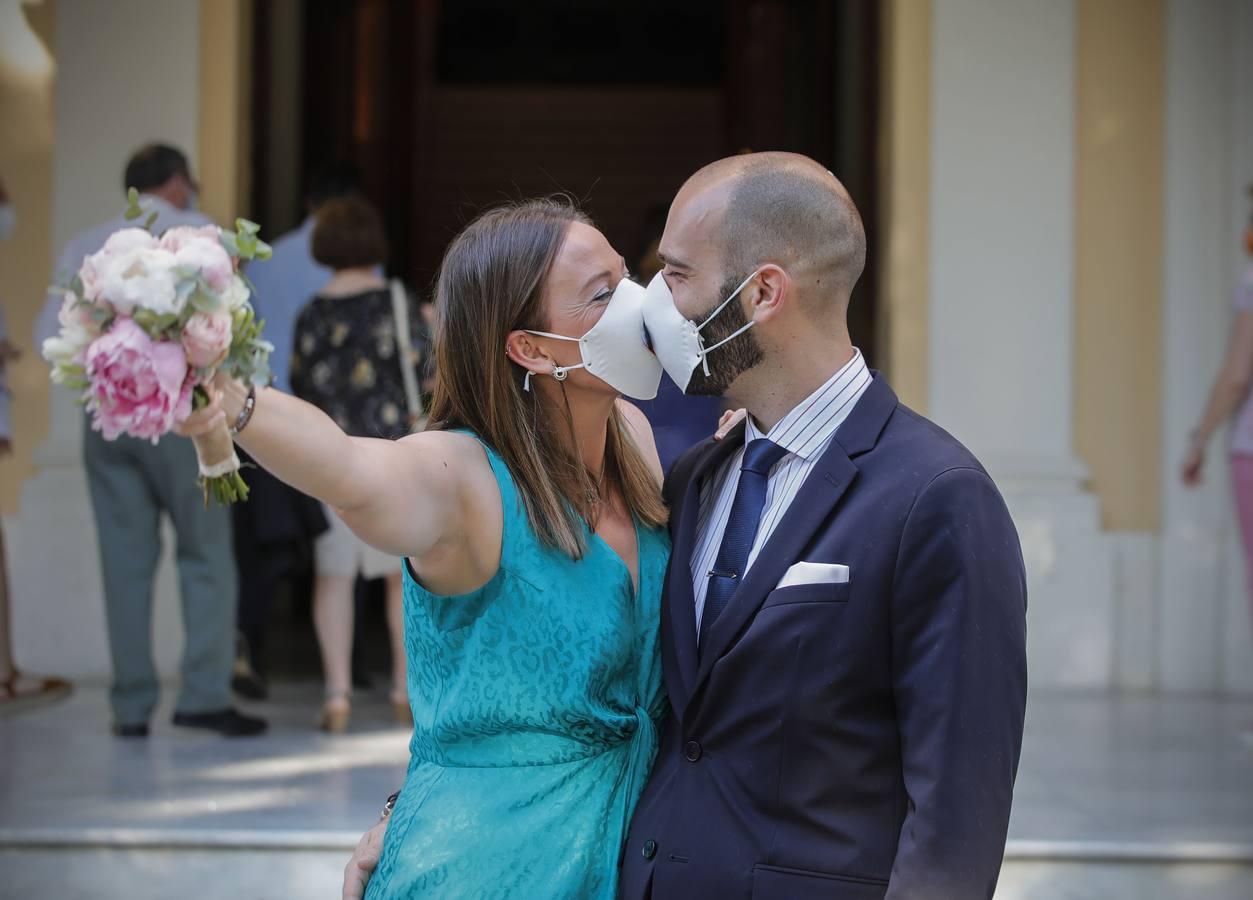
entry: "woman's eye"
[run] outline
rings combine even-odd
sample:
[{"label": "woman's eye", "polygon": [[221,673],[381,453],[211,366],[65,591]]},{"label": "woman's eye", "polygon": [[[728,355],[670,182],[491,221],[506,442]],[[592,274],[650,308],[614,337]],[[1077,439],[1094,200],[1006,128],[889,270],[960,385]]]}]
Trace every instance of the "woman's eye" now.
[{"label": "woman's eye", "polygon": [[595,303],[607,302],[612,296],[612,291],[605,290],[593,298],[592,302]]}]

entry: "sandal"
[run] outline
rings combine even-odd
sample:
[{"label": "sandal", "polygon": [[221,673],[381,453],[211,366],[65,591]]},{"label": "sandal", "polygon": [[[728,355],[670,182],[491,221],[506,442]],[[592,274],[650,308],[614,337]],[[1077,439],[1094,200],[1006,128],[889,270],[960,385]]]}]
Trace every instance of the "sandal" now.
[{"label": "sandal", "polygon": [[71,682],[58,677],[46,677],[42,678],[26,676],[14,669],[8,678],[0,682],[0,715],[29,708],[64,698],[72,692]]},{"label": "sandal", "polygon": [[315,721],[316,727],[325,732],[335,734],[341,734],[346,733],[351,714],[351,706],[347,697],[342,696],[328,698]]}]

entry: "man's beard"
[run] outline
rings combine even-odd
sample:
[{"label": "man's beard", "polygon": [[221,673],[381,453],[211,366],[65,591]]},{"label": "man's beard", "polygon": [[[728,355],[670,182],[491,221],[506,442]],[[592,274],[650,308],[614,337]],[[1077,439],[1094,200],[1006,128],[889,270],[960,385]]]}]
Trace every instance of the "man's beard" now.
[{"label": "man's beard", "polygon": [[[685,393],[691,396],[722,396],[730,386],[741,374],[763,362],[764,353],[751,328],[714,351],[707,359],[710,374],[706,377],[703,365],[697,365]],[[741,302],[741,296],[737,296],[700,333],[706,347],[713,346],[748,324]],[[746,280],[746,276],[727,279],[720,290],[718,296],[696,320],[698,324],[708,319],[731,292]]]}]

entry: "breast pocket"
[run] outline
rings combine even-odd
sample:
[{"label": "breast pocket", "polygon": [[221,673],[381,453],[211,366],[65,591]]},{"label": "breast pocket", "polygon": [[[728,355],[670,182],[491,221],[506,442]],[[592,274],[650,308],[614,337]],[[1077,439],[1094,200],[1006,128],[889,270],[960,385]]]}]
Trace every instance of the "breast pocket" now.
[{"label": "breast pocket", "polygon": [[793,585],[775,590],[768,594],[762,606],[763,610],[768,608],[798,604],[815,604],[846,603],[850,595],[850,581],[841,583],[820,583]]}]

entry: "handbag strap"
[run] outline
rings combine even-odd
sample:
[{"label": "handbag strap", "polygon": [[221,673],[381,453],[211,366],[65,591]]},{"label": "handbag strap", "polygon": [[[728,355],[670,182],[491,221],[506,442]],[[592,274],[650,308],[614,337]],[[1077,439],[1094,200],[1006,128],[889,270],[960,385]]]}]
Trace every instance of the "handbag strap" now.
[{"label": "handbag strap", "polygon": [[390,289],[395,327],[397,347],[409,416],[409,424],[412,429],[421,422],[425,416],[415,370],[418,360],[417,355],[412,346],[406,293],[399,279],[391,279]]}]

